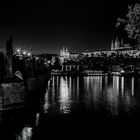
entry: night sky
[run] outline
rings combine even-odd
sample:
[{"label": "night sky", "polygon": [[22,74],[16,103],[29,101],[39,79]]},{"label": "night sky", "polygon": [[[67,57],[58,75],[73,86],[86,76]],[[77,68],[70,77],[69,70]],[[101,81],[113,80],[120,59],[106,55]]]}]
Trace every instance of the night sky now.
[{"label": "night sky", "polygon": [[[126,2],[122,0],[114,0],[110,1],[104,0],[93,0],[92,2],[88,0],[82,1],[70,0],[61,1],[63,0],[55,1],[52,0],[48,1],[41,1],[43,0],[35,1],[21,1],[13,1],[9,3],[9,1],[0,3],[0,45],[2,48],[5,44],[5,41],[10,37],[8,36],[13,35],[14,43],[14,47],[17,48],[28,49],[28,50],[32,49],[34,53],[58,53],[60,48],[67,45],[71,53],[72,52],[80,52],[88,50],[106,49],[110,48],[111,40],[118,34],[118,30],[115,26],[118,17],[125,17],[127,10],[127,5],[135,4],[135,1],[129,0]],[[120,37],[122,36],[119,31]]]}]

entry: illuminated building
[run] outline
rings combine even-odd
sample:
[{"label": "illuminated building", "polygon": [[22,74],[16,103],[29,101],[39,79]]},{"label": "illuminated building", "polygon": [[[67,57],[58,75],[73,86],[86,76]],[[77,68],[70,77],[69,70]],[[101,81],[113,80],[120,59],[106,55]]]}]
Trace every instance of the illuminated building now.
[{"label": "illuminated building", "polygon": [[66,57],[66,59],[70,58],[70,54],[67,48],[68,47],[64,48],[64,46],[62,50],[60,50],[60,57],[63,57],[65,59]]},{"label": "illuminated building", "polygon": [[123,38],[120,42],[118,39],[118,38],[117,36],[115,41],[112,40],[111,46],[111,50],[116,50],[114,51],[119,50],[119,51],[128,50],[126,51],[131,50],[132,50],[132,47],[128,44],[124,44]]},{"label": "illuminated building", "polygon": [[140,56],[140,51],[138,49],[134,48],[133,48],[128,44],[124,43],[123,39],[121,39],[121,42],[118,38],[117,36],[114,42],[113,39],[111,43],[111,48],[108,50],[103,50],[87,51],[82,53],[84,56],[89,57],[93,57],[91,56],[96,57],[100,57],[104,55],[106,55],[108,57],[112,55],[113,54],[123,55],[125,58],[126,53],[128,56],[133,56],[135,58]]},{"label": "illuminated building", "polygon": [[70,54],[67,48],[68,47],[63,47],[62,51],[61,49],[60,52],[60,56],[59,58],[61,62],[61,65],[65,60],[70,59]]}]

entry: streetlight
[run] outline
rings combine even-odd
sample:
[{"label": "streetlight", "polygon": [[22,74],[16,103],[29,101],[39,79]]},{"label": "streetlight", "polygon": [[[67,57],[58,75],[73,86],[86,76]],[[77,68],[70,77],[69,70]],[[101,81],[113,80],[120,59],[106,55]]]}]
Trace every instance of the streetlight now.
[{"label": "streetlight", "polygon": [[26,51],[23,51],[23,54],[26,55]]},{"label": "streetlight", "polygon": [[18,49],[16,50],[19,55],[20,53],[20,49]]},{"label": "streetlight", "polygon": [[34,58],[37,60],[40,58],[38,57]]},{"label": "streetlight", "polygon": [[31,53],[29,51],[27,55],[30,57],[31,55]]}]

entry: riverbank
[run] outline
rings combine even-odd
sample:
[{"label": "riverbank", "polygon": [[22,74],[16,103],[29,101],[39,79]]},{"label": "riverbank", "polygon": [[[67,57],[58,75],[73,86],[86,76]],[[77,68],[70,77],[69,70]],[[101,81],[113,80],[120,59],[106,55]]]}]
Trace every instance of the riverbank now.
[{"label": "riverbank", "polygon": [[106,73],[102,71],[84,71],[80,72],[76,71],[77,72],[73,71],[64,72],[60,71],[52,71],[51,74],[51,76],[140,76],[140,74],[138,73],[128,73],[114,72],[106,72]]},{"label": "riverbank", "polygon": [[[42,91],[44,94],[44,90],[48,87],[46,87],[48,82],[50,78],[50,74],[49,72],[46,74],[41,74],[35,77],[29,77],[23,80],[18,81],[12,80],[11,80],[4,82],[4,81],[0,83],[0,111],[12,110],[13,109],[22,108],[27,107],[32,105],[33,106],[35,102],[37,102],[40,95],[41,97]],[[33,102],[33,105],[32,104]]]},{"label": "riverbank", "polygon": [[[139,94],[140,88],[140,78],[132,77],[107,76],[103,77],[89,76],[82,77],[68,76],[52,76],[49,85],[48,92],[39,90],[31,93],[29,98],[30,108],[24,109],[12,110],[2,114],[0,128],[3,136],[5,132],[5,139],[13,139],[17,136],[23,138],[24,136],[28,136],[29,132],[31,132],[31,140],[42,140],[50,138],[55,139],[57,134],[58,138],[66,139],[65,135],[69,136],[70,133],[71,138],[82,136],[81,134],[85,135],[85,139],[97,136],[105,131],[107,137],[109,133],[113,134],[120,132],[124,133],[127,129],[127,132],[136,130],[139,125],[140,109],[140,98]],[[39,94],[42,94],[42,98],[40,98]],[[129,128],[133,128],[133,130]],[[63,132],[64,134],[62,138]],[[28,130],[30,131],[23,131]]]}]

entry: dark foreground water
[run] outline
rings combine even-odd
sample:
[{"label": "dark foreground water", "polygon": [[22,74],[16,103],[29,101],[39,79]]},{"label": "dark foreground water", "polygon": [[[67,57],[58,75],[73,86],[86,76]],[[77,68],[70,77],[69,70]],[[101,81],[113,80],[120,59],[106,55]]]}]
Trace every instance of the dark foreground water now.
[{"label": "dark foreground water", "polygon": [[120,139],[123,135],[124,138],[132,136],[133,140],[135,136],[139,135],[140,119],[140,78],[134,77],[116,77],[118,76],[111,77],[103,76],[79,77],[55,76],[48,82],[48,86],[43,94],[39,91],[33,93],[37,99],[31,96],[31,102],[29,107],[21,109],[16,110],[12,110],[4,113],[0,112],[0,139],[19,140],[30,140],[38,139],[36,140],[49,139],[80,139],[81,137],[85,139],[94,139],[96,136],[98,139],[102,136],[105,138],[109,138],[113,139],[117,137]]}]

